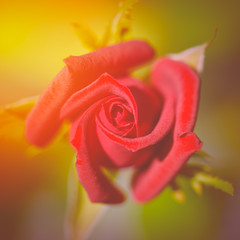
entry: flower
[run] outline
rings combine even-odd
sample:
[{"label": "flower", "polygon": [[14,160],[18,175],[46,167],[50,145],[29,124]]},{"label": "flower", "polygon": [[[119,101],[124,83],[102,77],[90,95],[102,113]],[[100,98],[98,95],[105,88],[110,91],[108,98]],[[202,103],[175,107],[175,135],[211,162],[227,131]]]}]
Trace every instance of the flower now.
[{"label": "flower", "polygon": [[77,153],[76,167],[80,181],[87,192],[92,202],[117,203],[124,201],[124,194],[103,174],[103,168],[112,169],[118,169],[130,167],[135,170],[132,182],[132,192],[136,201],[141,202],[149,201],[161,192],[168,183],[172,180],[183,165],[195,151],[200,150],[202,143],[193,132],[198,108],[200,80],[196,72],[187,64],[167,58],[161,58],[156,60],[152,67],[149,86],[129,75],[131,69],[150,60],[154,57],[154,50],[144,41],[134,40],[103,48],[82,56],[75,57],[71,56],[65,60],[66,65],[46,89],[29,115],[26,122],[26,136],[30,143],[43,147],[52,140],[62,122],[66,119],[71,120],[70,140]]}]

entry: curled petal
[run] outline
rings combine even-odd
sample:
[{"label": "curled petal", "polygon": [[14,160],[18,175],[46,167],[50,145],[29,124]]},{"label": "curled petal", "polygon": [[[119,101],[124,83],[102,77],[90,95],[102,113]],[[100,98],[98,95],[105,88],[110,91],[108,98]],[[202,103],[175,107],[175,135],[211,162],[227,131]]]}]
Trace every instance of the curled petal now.
[{"label": "curled petal", "polygon": [[156,63],[154,68],[152,72],[152,82],[155,87],[160,94],[163,94],[163,88],[166,93],[164,93],[165,97],[175,99],[176,103],[176,118],[175,122],[174,135],[185,132],[189,132],[193,130],[195,123],[197,115],[199,99],[200,84],[200,80],[198,76],[194,70],[184,63],[172,60],[167,58],[163,58]]},{"label": "curled petal", "polygon": [[200,81],[196,73],[188,66],[186,64],[168,59],[160,59],[156,64],[152,72],[152,82],[156,89],[167,98],[175,99],[175,109],[176,115],[174,128],[159,146],[159,152],[157,157],[145,168],[136,173],[133,180],[133,194],[136,200],[140,202],[144,202],[150,200],[163,190],[163,189],[172,179],[184,164],[195,151],[199,151],[202,145],[201,141],[197,137],[192,131],[195,124],[198,106]]},{"label": "curled petal", "polygon": [[[119,189],[113,185],[110,181],[104,174],[101,169],[101,161],[104,161],[106,157],[102,151],[96,136],[96,131],[95,120],[93,116],[96,114],[96,107],[97,109],[96,103],[91,106],[80,118],[77,122],[77,127],[75,131],[75,135],[71,143],[76,148],[77,152],[77,156],[76,167],[79,179],[81,183],[87,192],[89,197],[92,202],[107,203],[115,204],[123,202],[125,198]],[[94,149],[94,151],[91,150]]]},{"label": "curled petal", "polygon": [[29,142],[35,145],[42,147],[48,144],[55,135],[61,125],[61,121],[59,118],[59,113],[62,106],[69,97],[76,92],[86,86],[99,77],[102,73],[107,72],[116,77],[123,75],[131,69],[150,60],[154,55],[154,50],[144,41],[136,40],[125,42],[103,48],[82,56],[76,57],[72,56],[66,59],[65,60],[66,65],[54,79],[40,97],[37,103],[28,116],[26,123],[26,136]]},{"label": "curled petal", "polygon": [[[138,80],[130,78],[124,78],[119,80],[119,82],[127,86],[131,91],[137,103],[139,119],[138,124],[138,131],[140,132],[140,136],[136,138],[126,138],[115,134],[108,129],[99,122],[99,125],[106,136],[113,141],[121,145],[125,148],[134,152],[135,152],[155,144],[161,140],[169,132],[173,125],[174,121],[175,114],[174,109],[174,98],[168,97],[169,91],[166,87],[162,87],[161,94],[157,94],[163,97],[166,95],[163,104],[157,95],[146,86]],[[147,128],[143,124],[148,124]],[[150,122],[151,128],[150,130],[149,124]],[[144,129],[148,129],[147,133]],[[146,94],[146,97],[143,96]],[[154,128],[151,127],[154,126]]]},{"label": "curled petal", "polygon": [[108,179],[101,170],[101,167],[106,166],[111,166],[109,163],[109,157],[104,153],[99,141],[97,134],[96,118],[97,118],[99,111],[103,105],[111,99],[124,99],[130,108],[133,114],[134,120],[137,119],[137,107],[134,99],[129,89],[118,82],[108,74],[102,74],[98,79],[88,86],[72,95],[64,105],[61,110],[61,118],[69,118],[73,119],[72,129],[72,138],[71,142],[77,152],[77,160],[76,165],[79,178],[80,181],[86,190],[92,202],[113,203],[119,203],[124,200],[124,196]]},{"label": "curled petal", "polygon": [[[202,143],[194,133],[190,132],[177,136],[177,137],[173,146],[170,151],[164,159],[161,158],[161,156],[154,158],[149,167],[145,170],[137,173],[133,181],[132,190],[134,198],[139,202],[145,202],[150,200],[160,193],[164,188],[173,178],[182,166],[189,158],[195,151],[199,151],[201,149]],[[164,151],[164,148],[161,149]]]},{"label": "curled petal", "polygon": [[104,98],[114,95],[120,97],[126,101],[129,105],[133,111],[133,115],[136,122],[137,120],[137,106],[133,97],[129,89],[116,81],[113,77],[106,73],[103,73],[98,79],[88,86],[72,95],[63,106],[61,110],[60,117],[61,119],[68,118],[73,119],[77,116],[83,112],[93,104],[98,101]]},{"label": "curled petal", "polygon": [[117,134],[122,136],[129,137],[136,136],[136,127],[135,120],[132,113],[132,110],[128,105],[123,99],[119,97],[115,97],[111,96],[109,100],[104,102],[100,110],[99,111],[98,117],[97,117],[99,121],[101,121],[104,126],[111,131]]}]

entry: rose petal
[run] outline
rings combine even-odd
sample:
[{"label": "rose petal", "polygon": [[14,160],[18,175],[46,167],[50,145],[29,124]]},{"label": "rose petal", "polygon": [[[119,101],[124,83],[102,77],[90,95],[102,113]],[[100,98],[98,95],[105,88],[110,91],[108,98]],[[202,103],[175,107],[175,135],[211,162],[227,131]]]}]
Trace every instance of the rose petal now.
[{"label": "rose petal", "polygon": [[[137,167],[143,164],[150,159],[151,159],[156,149],[155,143],[160,140],[164,133],[167,133],[172,125],[174,119],[173,110],[170,105],[167,110],[165,104],[162,114],[161,112],[161,100],[157,94],[149,87],[138,80],[129,77],[118,79],[120,83],[125,85],[129,88],[133,95],[138,107],[138,122],[137,127],[140,136],[147,134],[145,137],[136,137],[133,135],[134,138],[124,137],[119,135],[110,129],[97,118],[97,131],[102,147],[115,165],[120,168],[125,167]],[[156,123],[158,121],[157,125],[153,131],[152,130]],[[159,114],[161,114],[161,121],[159,121]],[[166,119],[166,124],[162,121]],[[171,117],[167,119],[166,116],[170,116]],[[136,147],[140,147],[138,149],[136,152]]]},{"label": "rose petal", "polygon": [[[120,97],[128,103],[133,113],[134,119],[137,119],[137,107],[133,97],[129,89],[122,85],[108,74],[102,74],[97,80],[88,86],[71,96],[61,109],[61,118],[70,118],[74,119],[71,130],[72,134],[72,144],[78,152],[76,165],[79,178],[80,181],[88,193],[89,197],[93,202],[112,203],[118,203],[124,201],[124,196],[106,177],[101,170],[101,167],[111,167],[115,165],[113,164],[111,166],[109,157],[104,153],[102,147],[99,142],[98,137],[99,137],[95,121],[98,115],[99,110],[103,103],[109,101],[109,99],[118,97],[118,102]],[[75,117],[76,113],[79,117]]]},{"label": "rose petal", "polygon": [[149,167],[143,171],[136,174],[133,181],[132,187],[132,191],[134,198],[137,202],[145,202],[150,200],[160,193],[164,188],[173,178],[182,166],[189,158],[195,151],[199,151],[201,149],[202,143],[194,133],[190,132],[182,135],[177,136],[174,144],[170,151],[164,159],[161,158],[161,156],[154,158]]},{"label": "rose petal", "polygon": [[61,107],[70,96],[80,89],[86,86],[99,77],[102,73],[107,72],[116,76],[122,75],[131,69],[151,59],[154,55],[154,50],[144,41],[135,40],[121,43],[100,49],[85,55],[77,57],[70,57],[65,60],[66,65],[54,79],[40,97],[38,102],[28,116],[26,123],[26,136],[29,142],[35,145],[42,147],[48,144],[52,139],[58,130],[61,124],[59,117],[59,112]]},{"label": "rose petal", "polygon": [[162,109],[161,109],[163,104],[162,101],[161,97],[151,88],[147,85],[142,82],[141,80],[130,77],[119,78],[118,80],[120,83],[128,87],[134,97],[136,103],[138,107],[138,132],[140,137],[148,134],[152,131],[156,124],[159,118]]},{"label": "rose petal", "polygon": [[105,134],[102,130],[102,129],[101,125],[99,121],[95,121],[97,122],[97,134],[102,148],[109,158],[116,169],[117,168],[136,167],[140,166],[151,158],[153,154],[155,148],[154,147],[156,146],[150,146],[140,150],[136,152],[134,152],[119,144],[118,142],[114,141]]},{"label": "rose petal", "polygon": [[114,186],[101,170],[101,163],[105,161],[107,157],[103,153],[96,136],[96,130],[95,119],[94,117],[96,113],[98,102],[89,107],[84,113],[77,122],[77,126],[74,138],[71,142],[78,152],[77,155],[76,167],[79,179],[81,183],[87,192],[89,197],[92,202],[106,203],[110,203],[114,204],[123,202],[125,198],[121,191]]},{"label": "rose petal", "polygon": [[[136,136],[136,129],[135,120],[132,114],[132,110],[131,109],[127,104],[128,103],[123,102],[123,99],[119,97],[115,97],[111,96],[109,100],[104,102],[99,112],[97,117],[100,122],[108,129],[118,135],[129,137],[134,136]],[[118,113],[117,109],[123,111],[120,113]]]},{"label": "rose petal", "polygon": [[133,194],[135,199],[140,202],[144,202],[150,200],[163,190],[163,189],[176,174],[182,166],[194,152],[200,150],[202,143],[192,131],[195,124],[198,106],[200,81],[196,73],[188,66],[186,64],[168,59],[160,59],[155,66],[152,73],[153,84],[158,91],[162,93],[162,87],[167,88],[169,92],[167,92],[166,99],[169,98],[175,99],[176,103],[176,120],[173,133],[168,135],[168,136],[162,143],[159,148],[159,153],[158,157],[154,159],[148,167],[137,172],[133,180]]},{"label": "rose petal", "polygon": [[60,117],[62,119],[67,118],[74,119],[93,104],[98,101],[109,96],[116,96],[120,97],[126,101],[132,109],[134,118],[136,123],[138,118],[137,113],[137,106],[133,97],[129,89],[121,84],[111,76],[107,73],[103,73],[98,79],[88,86],[72,95],[63,106],[61,110]]},{"label": "rose petal", "polygon": [[[175,114],[174,109],[175,100],[174,93],[169,89],[168,85],[163,85],[159,91],[159,96],[164,99],[163,106],[162,106],[159,98],[147,87],[142,83],[140,81],[129,78],[126,78],[118,81],[129,87],[133,94],[137,102],[137,106],[142,107],[139,118],[138,127],[139,125],[139,131],[142,136],[135,138],[125,138],[117,135],[110,131],[101,124],[102,131],[108,136],[108,138],[120,144],[124,147],[134,152],[147,147],[155,144],[161,140],[170,130],[174,122],[174,118]],[[141,101],[141,96],[147,103],[143,108]],[[143,129],[150,129],[155,126],[149,133]],[[153,120],[159,115],[159,111],[162,111],[158,119]],[[142,124],[149,124],[146,128]],[[145,93],[148,97],[143,97]],[[153,118],[149,115],[155,116]],[[153,119],[151,121],[149,117]]]},{"label": "rose petal", "polygon": [[200,80],[198,76],[189,66],[184,63],[172,60],[167,58],[163,58],[156,63],[154,68],[152,72],[152,81],[155,88],[162,94],[162,89],[167,87],[166,98],[176,98],[176,120],[174,132],[175,138],[177,133],[189,132],[193,130],[195,123],[197,115],[199,99],[200,84]]}]

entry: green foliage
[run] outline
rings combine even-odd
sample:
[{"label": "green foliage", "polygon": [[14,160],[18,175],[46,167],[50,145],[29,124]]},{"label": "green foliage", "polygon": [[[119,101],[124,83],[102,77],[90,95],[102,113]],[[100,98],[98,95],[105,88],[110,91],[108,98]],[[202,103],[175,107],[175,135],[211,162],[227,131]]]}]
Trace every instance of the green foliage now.
[{"label": "green foliage", "polygon": [[72,25],[76,34],[78,38],[81,42],[83,46],[92,51],[97,49],[102,46],[99,46],[99,41],[95,33],[88,27],[80,23],[72,23]]},{"label": "green foliage", "polygon": [[72,25],[74,29],[76,34],[83,46],[92,51],[105,46],[119,42],[124,41],[127,37],[127,36],[130,32],[131,28],[131,24],[132,20],[131,16],[134,4],[138,1],[136,0],[126,0],[121,2],[120,3],[118,13],[116,14],[106,27],[104,32],[100,39],[98,38],[94,32],[88,27],[83,24],[79,23],[72,23]]},{"label": "green foliage", "polygon": [[38,96],[34,96],[34,97],[25,98],[13,103],[6,105],[3,110],[2,114],[9,114],[17,117],[21,119],[25,119],[30,111],[36,103]]},{"label": "green foliage", "polygon": [[123,41],[125,37],[130,31],[131,27],[131,23],[132,19],[131,16],[133,7],[137,1],[138,0],[125,0],[120,3],[120,6],[118,14],[115,16],[112,22],[112,27],[113,39],[117,42]]},{"label": "green foliage", "polygon": [[202,150],[199,151],[194,153],[193,156],[194,157],[199,157],[205,159],[211,158],[211,156],[206,152]]},{"label": "green foliage", "polygon": [[233,195],[233,188],[232,184],[228,182],[217,177],[215,177],[211,175],[204,172],[199,172],[194,176],[193,181],[201,183],[207,185],[207,186],[211,186],[217,189],[222,190],[222,191],[231,195]]},{"label": "green foliage", "polygon": [[[193,155],[191,159],[184,165],[175,178],[169,185],[171,187],[173,199],[179,203],[183,203],[187,200],[183,190],[181,185],[180,185],[178,180],[182,177],[186,179],[188,183],[196,194],[202,195],[203,191],[203,185],[213,187],[231,195],[233,195],[233,187],[231,183],[211,175],[212,170],[209,166],[207,161],[205,160],[211,158],[209,154],[202,150]],[[197,162],[196,159],[194,159],[197,158]]]},{"label": "green foliage", "polygon": [[194,179],[192,179],[191,182],[191,186],[195,193],[199,194],[197,195],[202,195],[202,190],[203,192],[202,185],[199,181],[197,181]]}]

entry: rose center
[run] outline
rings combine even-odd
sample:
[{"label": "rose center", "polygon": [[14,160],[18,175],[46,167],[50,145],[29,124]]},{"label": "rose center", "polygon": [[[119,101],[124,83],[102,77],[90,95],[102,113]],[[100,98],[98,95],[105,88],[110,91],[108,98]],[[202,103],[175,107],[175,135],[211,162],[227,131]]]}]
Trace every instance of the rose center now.
[{"label": "rose center", "polygon": [[110,115],[112,119],[112,122],[114,126],[124,126],[128,125],[128,124],[133,122],[134,120],[132,113],[127,110],[123,105],[115,104],[117,105],[113,105],[110,111],[111,112]]},{"label": "rose center", "polygon": [[119,97],[110,97],[104,103],[101,107],[98,115],[98,119],[102,126],[109,131],[113,132],[115,134],[122,136],[135,137],[136,135],[136,127],[134,115],[133,115],[131,107],[124,100]]}]

